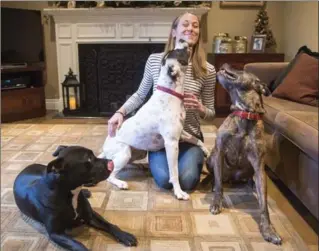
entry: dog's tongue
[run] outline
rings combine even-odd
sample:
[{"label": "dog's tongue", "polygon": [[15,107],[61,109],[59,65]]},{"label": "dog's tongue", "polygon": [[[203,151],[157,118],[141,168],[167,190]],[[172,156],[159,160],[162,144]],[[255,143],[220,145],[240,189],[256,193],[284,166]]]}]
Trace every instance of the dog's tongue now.
[{"label": "dog's tongue", "polygon": [[107,169],[112,172],[114,168],[114,164],[113,161],[109,161],[107,165]]}]

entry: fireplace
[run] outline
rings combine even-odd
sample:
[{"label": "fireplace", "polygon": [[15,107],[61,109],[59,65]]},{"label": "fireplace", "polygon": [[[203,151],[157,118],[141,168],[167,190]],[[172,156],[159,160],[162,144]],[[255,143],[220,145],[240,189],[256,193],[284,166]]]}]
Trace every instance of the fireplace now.
[{"label": "fireplace", "polygon": [[147,58],[152,53],[163,52],[165,43],[111,43],[109,44],[78,44],[78,50],[80,77],[82,86],[81,91],[83,115],[88,116],[110,116],[123,105],[124,102],[137,90],[142,79]]},{"label": "fireplace", "polygon": [[66,8],[44,9],[43,14],[47,16],[51,16],[54,21],[59,81],[59,97],[54,105],[61,113],[63,108],[62,84],[70,67],[77,76],[82,86],[83,103],[87,116],[109,116],[124,103],[129,96],[137,89],[142,78],[146,61],[149,55],[154,52],[163,51],[164,45],[168,37],[172,21],[179,15],[188,11],[201,16],[210,10],[206,7],[196,7],[192,8],[87,8],[64,9]]}]

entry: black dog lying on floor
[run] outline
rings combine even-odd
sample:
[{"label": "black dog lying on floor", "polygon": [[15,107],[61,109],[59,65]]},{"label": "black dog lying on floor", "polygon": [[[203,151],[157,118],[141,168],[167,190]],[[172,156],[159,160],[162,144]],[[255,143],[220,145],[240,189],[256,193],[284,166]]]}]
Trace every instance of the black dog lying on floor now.
[{"label": "black dog lying on floor", "polygon": [[82,185],[89,183],[98,183],[107,179],[113,169],[113,163],[109,160],[97,158],[91,150],[83,147],[75,146],[69,147],[59,147],[54,154],[57,158],[49,163],[48,166],[37,164],[28,165],[16,178],[13,190],[16,203],[21,212],[32,219],[41,223],[45,226],[50,239],[55,243],[68,250],[88,250],[84,245],[66,234],[65,230],[70,229],[85,224],[106,232],[113,236],[116,240],[127,246],[137,246],[137,239],[132,235],[123,231],[115,225],[108,222],[101,216],[92,209],[86,195],[82,192]]}]

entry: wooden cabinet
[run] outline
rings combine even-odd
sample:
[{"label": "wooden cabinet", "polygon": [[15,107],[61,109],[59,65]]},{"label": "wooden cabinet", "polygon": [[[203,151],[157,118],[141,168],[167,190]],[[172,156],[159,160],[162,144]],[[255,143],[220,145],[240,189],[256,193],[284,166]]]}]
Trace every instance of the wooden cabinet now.
[{"label": "wooden cabinet", "polygon": [[[233,67],[239,70],[243,70],[245,64],[249,63],[258,62],[284,62],[284,54],[278,53],[254,53],[236,54],[233,53],[229,54],[208,54],[207,58],[208,62],[215,66],[217,72],[221,66],[225,63],[229,64]],[[230,98],[228,93],[217,81],[216,85],[215,94],[215,107],[217,116],[223,116],[227,115],[230,111],[230,107],[231,103]]]},{"label": "wooden cabinet", "polygon": [[30,82],[25,88],[17,89],[1,89],[1,122],[10,122],[33,118],[43,116],[46,114],[45,98],[44,85],[44,68],[41,66],[33,66],[29,67],[12,69],[1,69],[2,77],[10,76],[11,78],[22,76],[30,76]]},{"label": "wooden cabinet", "polygon": [[36,88],[29,88],[13,90],[7,90],[1,92],[1,114],[2,122],[10,122],[25,119],[37,117],[45,115],[46,110],[45,106],[45,102],[44,87],[38,87]]}]

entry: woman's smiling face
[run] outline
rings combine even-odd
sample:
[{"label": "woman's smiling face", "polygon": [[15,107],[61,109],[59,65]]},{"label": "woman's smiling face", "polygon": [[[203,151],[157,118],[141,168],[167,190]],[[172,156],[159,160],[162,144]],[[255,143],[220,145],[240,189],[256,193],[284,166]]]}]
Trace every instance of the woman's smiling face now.
[{"label": "woman's smiling face", "polygon": [[174,41],[178,41],[181,39],[185,40],[190,46],[194,46],[198,41],[199,37],[199,31],[200,33],[199,26],[199,22],[198,17],[194,15],[189,13],[187,13],[182,16],[181,17],[175,30],[172,31],[172,35],[177,39]]}]

